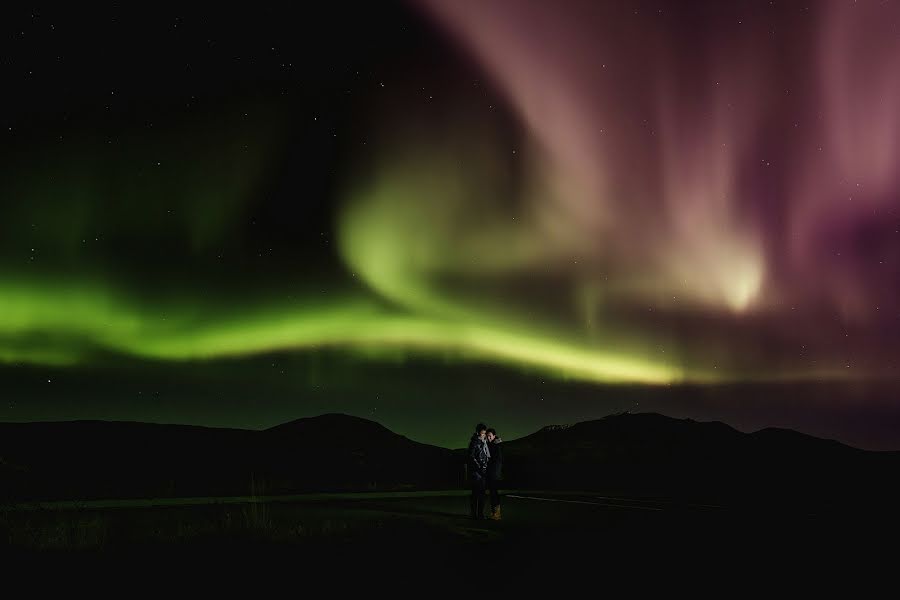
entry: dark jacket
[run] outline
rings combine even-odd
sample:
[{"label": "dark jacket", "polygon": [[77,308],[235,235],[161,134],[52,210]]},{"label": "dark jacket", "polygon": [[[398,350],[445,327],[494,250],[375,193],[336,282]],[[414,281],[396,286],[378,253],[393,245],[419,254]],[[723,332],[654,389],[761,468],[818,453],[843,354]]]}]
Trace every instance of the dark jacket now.
[{"label": "dark jacket", "polygon": [[493,442],[488,444],[490,455],[487,470],[487,479],[500,480],[502,477],[502,471],[503,457],[501,445],[502,440],[498,437]]},{"label": "dark jacket", "polygon": [[477,476],[484,477],[486,473],[489,461],[489,457],[486,442],[481,439],[477,434],[474,434],[470,440],[467,453],[467,461],[473,477]]}]

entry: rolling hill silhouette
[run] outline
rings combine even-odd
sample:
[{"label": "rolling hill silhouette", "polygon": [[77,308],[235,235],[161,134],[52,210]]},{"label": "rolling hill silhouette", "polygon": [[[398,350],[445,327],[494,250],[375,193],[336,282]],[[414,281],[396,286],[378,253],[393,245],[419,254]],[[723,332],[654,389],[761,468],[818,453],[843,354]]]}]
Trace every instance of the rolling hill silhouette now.
[{"label": "rolling hill silhouette", "polygon": [[860,502],[886,504],[896,501],[898,491],[891,475],[900,465],[900,453],[867,451],[785,429],[769,428],[745,434],[723,423],[676,419],[653,413],[633,414],[626,413],[564,427],[548,427],[523,438],[505,443],[506,486],[530,488],[603,490],[608,493],[734,504],[815,504],[819,506],[855,505]]},{"label": "rolling hill silhouette", "polygon": [[414,442],[372,421],[339,414],[300,419],[261,431],[123,422],[77,421],[73,422],[0,424],[0,495],[7,499],[80,499],[283,494],[319,491],[340,491],[444,488],[460,484],[460,472],[450,450]]},{"label": "rolling hill silhouette", "polygon": [[[46,499],[81,499],[289,494],[320,491],[353,491],[462,488],[464,452],[414,442],[370,420],[338,414],[328,414],[294,421],[261,431],[121,422],[0,423],[0,493],[6,501]],[[566,427],[547,427],[520,439],[505,442],[504,487],[526,489],[593,490],[605,493],[706,503],[814,503],[827,506],[888,505],[898,498],[892,476],[900,465],[900,453],[866,451],[788,430],[766,429],[748,435],[719,422],[700,422],[647,413],[615,415]]]}]

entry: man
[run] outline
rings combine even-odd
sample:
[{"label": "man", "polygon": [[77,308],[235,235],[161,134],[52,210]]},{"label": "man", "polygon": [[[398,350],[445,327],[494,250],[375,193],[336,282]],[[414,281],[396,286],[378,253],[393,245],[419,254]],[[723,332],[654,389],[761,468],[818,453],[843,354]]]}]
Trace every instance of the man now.
[{"label": "man", "polygon": [[488,428],[486,434],[488,443],[489,455],[489,460],[486,475],[486,480],[487,486],[490,492],[491,512],[490,518],[497,521],[501,520],[501,515],[499,489],[499,482],[502,477],[502,465],[503,459],[501,447],[500,445],[502,441],[494,428]]},{"label": "man", "polygon": [[480,423],[476,427],[475,432],[470,440],[467,455],[467,459],[472,489],[470,500],[470,517],[474,519],[484,519],[484,501],[487,469],[490,458],[490,453],[486,439],[486,433],[487,427]]}]

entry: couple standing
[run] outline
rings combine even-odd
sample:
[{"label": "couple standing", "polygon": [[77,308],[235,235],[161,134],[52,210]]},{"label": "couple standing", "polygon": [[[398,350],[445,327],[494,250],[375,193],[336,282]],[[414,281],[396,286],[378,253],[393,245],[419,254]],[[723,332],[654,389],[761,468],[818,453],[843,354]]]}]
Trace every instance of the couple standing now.
[{"label": "couple standing", "polygon": [[499,482],[502,471],[502,460],[501,440],[494,429],[479,423],[470,441],[468,449],[468,465],[471,475],[472,492],[470,500],[470,517],[474,519],[484,519],[485,489],[490,490],[491,512],[490,519],[501,520],[499,489]]}]

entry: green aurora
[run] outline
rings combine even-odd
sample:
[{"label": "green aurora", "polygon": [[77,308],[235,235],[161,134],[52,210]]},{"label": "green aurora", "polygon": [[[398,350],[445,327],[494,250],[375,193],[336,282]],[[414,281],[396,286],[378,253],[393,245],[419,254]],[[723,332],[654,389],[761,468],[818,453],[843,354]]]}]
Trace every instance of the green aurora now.
[{"label": "green aurora", "polygon": [[[628,410],[723,421],[742,430],[783,426],[872,448],[897,449],[900,318],[900,224],[898,208],[897,46],[887,4],[764,5],[761,12],[700,6],[661,14],[619,3],[584,3],[585,10],[540,3],[508,10],[500,3],[423,2],[303,5],[302,18],[287,18],[277,6],[257,11],[180,7],[178,20],[168,11],[73,7],[12,10],[2,65],[8,87],[0,124],[0,421],[112,419],[259,428],[330,411],[370,418],[414,439],[451,446],[464,443],[473,422],[486,421],[514,438],[551,423],[576,422]],[[772,36],[774,22],[798,35]]]}]

